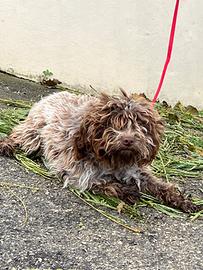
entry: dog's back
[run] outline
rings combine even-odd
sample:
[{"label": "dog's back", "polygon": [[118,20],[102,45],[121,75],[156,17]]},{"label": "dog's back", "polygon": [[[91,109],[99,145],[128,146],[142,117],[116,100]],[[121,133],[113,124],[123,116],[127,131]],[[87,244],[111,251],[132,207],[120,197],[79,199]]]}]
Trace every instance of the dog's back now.
[{"label": "dog's back", "polygon": [[94,102],[96,98],[85,95],[78,96],[64,91],[65,92],[55,93],[49,96],[45,97],[38,102],[34,104],[25,120],[13,129],[10,135],[4,139],[0,140],[0,155],[12,156],[14,151],[18,147],[25,151],[28,154],[38,151],[40,147],[42,142],[41,131],[45,126],[57,124],[60,129],[60,123],[64,123],[68,124],[68,121],[75,122],[75,125],[79,120],[76,116],[78,111],[80,116],[82,113],[89,104],[89,103]]},{"label": "dog's back", "polygon": [[45,124],[49,124],[53,122],[57,116],[60,116],[65,115],[67,118],[77,111],[82,109],[91,101],[96,98],[94,98],[86,95],[82,95],[78,96],[64,91],[65,92],[55,93],[46,97],[42,99],[37,103],[36,102],[30,111],[28,117],[32,117],[34,121],[37,120],[37,117],[45,119],[44,120]]}]

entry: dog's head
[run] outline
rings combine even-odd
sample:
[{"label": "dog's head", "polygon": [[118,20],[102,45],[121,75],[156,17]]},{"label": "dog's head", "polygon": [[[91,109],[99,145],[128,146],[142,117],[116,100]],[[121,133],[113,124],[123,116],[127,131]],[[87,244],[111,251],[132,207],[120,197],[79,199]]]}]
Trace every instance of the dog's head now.
[{"label": "dog's head", "polygon": [[74,144],[76,156],[76,159],[88,158],[103,163],[112,168],[119,168],[125,166],[131,166],[134,164],[141,166],[151,163],[155,156],[158,150],[160,141],[160,137],[163,132],[163,124],[157,112],[150,108],[150,103],[145,99],[140,97],[134,98],[130,97],[124,92],[122,92],[122,96],[110,96],[105,94],[101,94],[97,101],[91,107],[84,116],[79,130],[74,139]]}]

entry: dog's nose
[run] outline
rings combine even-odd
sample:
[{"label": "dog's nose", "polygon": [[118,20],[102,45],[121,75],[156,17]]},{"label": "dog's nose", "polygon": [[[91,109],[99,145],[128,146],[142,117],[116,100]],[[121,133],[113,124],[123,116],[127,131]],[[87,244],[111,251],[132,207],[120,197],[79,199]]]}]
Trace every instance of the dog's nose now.
[{"label": "dog's nose", "polygon": [[132,146],[134,142],[134,138],[132,137],[124,137],[122,140],[122,144],[125,146]]}]

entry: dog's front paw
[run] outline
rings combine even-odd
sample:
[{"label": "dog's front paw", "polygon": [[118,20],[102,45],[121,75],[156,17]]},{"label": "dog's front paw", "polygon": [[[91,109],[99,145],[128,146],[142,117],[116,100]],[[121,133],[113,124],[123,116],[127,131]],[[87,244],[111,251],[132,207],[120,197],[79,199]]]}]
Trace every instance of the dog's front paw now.
[{"label": "dog's front paw", "polygon": [[122,186],[122,196],[121,200],[122,200],[128,204],[132,205],[136,203],[135,202],[139,200],[140,196],[139,190],[137,186],[138,185],[124,185],[126,186]]},{"label": "dog's front paw", "polygon": [[118,198],[126,203],[131,205],[133,204],[139,199],[140,195],[137,185],[129,185],[117,182],[110,182],[108,183],[91,186],[93,187],[91,189],[94,194],[104,194],[107,196],[114,197]]}]

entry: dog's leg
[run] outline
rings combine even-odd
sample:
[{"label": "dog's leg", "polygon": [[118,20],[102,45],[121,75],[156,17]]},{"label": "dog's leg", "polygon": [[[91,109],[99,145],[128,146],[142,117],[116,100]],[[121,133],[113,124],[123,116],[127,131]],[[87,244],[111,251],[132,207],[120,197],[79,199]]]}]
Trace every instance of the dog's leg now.
[{"label": "dog's leg", "polygon": [[138,187],[135,185],[126,184],[120,183],[117,181],[113,181],[107,182],[100,180],[102,181],[98,181],[98,183],[93,185],[91,189],[91,191],[95,194],[103,194],[107,196],[114,197],[118,198],[125,202],[129,204],[133,204],[138,200],[140,196]]},{"label": "dog's leg", "polygon": [[16,146],[14,142],[11,138],[7,137],[0,140],[0,155],[5,156],[13,156],[14,151]]},{"label": "dog's leg", "polygon": [[193,212],[200,210],[200,207],[192,203],[189,199],[185,198],[177,188],[172,184],[161,181],[155,177],[149,172],[145,171],[140,171],[139,178],[140,182],[139,188],[133,178],[127,183],[121,183],[117,181],[105,182],[100,181],[99,184],[94,184],[91,189],[92,192],[96,194],[104,194],[104,195],[116,197],[129,204],[134,204],[138,200],[140,196],[140,192],[147,193],[155,197],[159,200],[168,205],[179,209],[183,211],[188,213]]},{"label": "dog's leg", "polygon": [[189,199],[185,198],[183,194],[172,184],[163,182],[159,180],[155,177],[149,172],[145,171],[141,171],[140,174],[141,192],[150,194],[154,196],[159,200],[170,206],[180,209],[185,212],[194,212],[199,210],[198,206],[192,203]]},{"label": "dog's leg", "polygon": [[28,155],[39,150],[41,142],[41,140],[40,136],[37,131],[37,127],[35,127],[32,121],[28,118],[22,123],[14,128],[9,136],[1,140],[0,141],[0,155],[12,156],[13,155],[16,148],[19,148],[26,152]]}]

